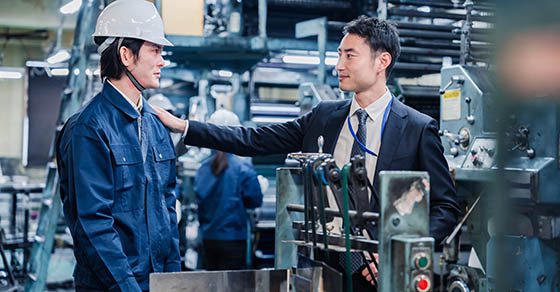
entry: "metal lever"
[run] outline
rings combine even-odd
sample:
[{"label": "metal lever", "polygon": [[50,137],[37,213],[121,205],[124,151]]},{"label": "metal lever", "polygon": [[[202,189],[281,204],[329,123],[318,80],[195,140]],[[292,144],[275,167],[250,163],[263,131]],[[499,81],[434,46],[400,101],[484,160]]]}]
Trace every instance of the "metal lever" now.
[{"label": "metal lever", "polygon": [[452,247],[452,243],[462,227],[470,216],[473,210],[474,210],[478,203],[481,197],[480,198],[480,194],[475,201],[468,210],[466,214],[465,215],[454,229],[450,235],[443,241],[445,258],[446,258],[446,261],[454,261],[457,259],[449,259],[452,257],[449,252],[457,254],[456,253],[457,251]]},{"label": "metal lever", "polygon": [[467,115],[465,118],[468,123],[472,125],[473,123],[474,125],[475,120],[474,116],[471,113],[471,105],[472,99],[469,97],[465,97],[465,101],[467,105]]},{"label": "metal lever", "polygon": [[[349,195],[351,199],[355,204],[356,210],[360,214],[368,211],[370,207],[370,201],[368,197],[368,182],[367,171],[365,165],[365,158],[360,155],[351,158],[351,164],[349,176],[349,183],[352,187]],[[357,225],[351,227],[360,229],[365,227],[365,221],[359,221],[353,222]]]},{"label": "metal lever", "polygon": [[449,130],[443,130],[445,131],[440,131],[439,135],[447,138],[449,141],[458,146],[460,145],[463,147],[467,147],[470,140],[470,136],[468,132],[464,131],[460,131],[459,134],[455,134],[448,131]]},{"label": "metal lever", "polygon": [[462,85],[464,84],[465,78],[463,75],[454,75],[450,78],[452,79],[439,91],[440,95],[445,93],[446,90],[455,82],[457,82],[457,84]]}]

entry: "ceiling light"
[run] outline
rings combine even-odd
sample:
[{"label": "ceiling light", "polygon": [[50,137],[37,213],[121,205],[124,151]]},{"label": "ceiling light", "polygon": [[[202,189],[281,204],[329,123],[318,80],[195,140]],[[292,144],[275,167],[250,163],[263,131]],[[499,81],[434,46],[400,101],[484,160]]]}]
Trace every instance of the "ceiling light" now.
[{"label": "ceiling light", "polygon": [[282,57],[282,59],[283,63],[298,64],[318,65],[319,63],[319,59],[318,57],[306,56],[301,56],[287,55]]},{"label": "ceiling light", "polygon": [[13,71],[0,70],[0,79],[19,79],[23,77],[23,75],[21,72]]},{"label": "ceiling light", "polygon": [[82,4],[82,0],[73,0],[68,3],[62,6],[59,10],[62,14],[71,14],[77,12],[80,8]]},{"label": "ceiling light", "polygon": [[335,58],[331,58],[327,57],[325,60],[325,64],[331,66],[336,66],[337,62],[338,62],[338,58],[337,57]]},{"label": "ceiling light", "polygon": [[45,67],[49,67],[49,64],[43,61],[34,61],[28,60],[30,61],[26,61],[25,65],[28,67],[39,67],[43,68]]},{"label": "ceiling light", "polygon": [[59,63],[64,62],[70,59],[71,56],[69,52],[65,49],[61,49],[54,54],[47,58],[47,62],[50,64],[55,64]]},{"label": "ceiling light", "polygon": [[55,68],[50,70],[52,75],[55,76],[67,76],[69,73],[69,69],[65,68]]},{"label": "ceiling light", "polygon": [[[319,57],[311,56],[302,56],[290,55],[286,55],[282,57],[282,59],[283,63],[296,64],[317,65],[318,65],[320,61]],[[325,59],[325,64],[331,66],[337,65],[336,64],[339,58],[328,57],[326,58]]]}]

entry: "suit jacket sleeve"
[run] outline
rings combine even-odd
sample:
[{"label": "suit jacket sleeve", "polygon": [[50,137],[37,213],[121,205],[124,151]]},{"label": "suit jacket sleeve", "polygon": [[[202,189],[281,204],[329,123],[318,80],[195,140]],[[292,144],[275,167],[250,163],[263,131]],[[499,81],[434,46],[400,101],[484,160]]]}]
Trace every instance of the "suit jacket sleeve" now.
[{"label": "suit jacket sleeve", "polygon": [[313,111],[293,121],[254,128],[242,127],[219,126],[211,124],[194,121],[189,121],[189,126],[187,134],[184,141],[186,145],[209,148],[231,153],[242,156],[253,156],[286,153],[301,151],[305,133],[315,114],[317,107],[314,107]]},{"label": "suit jacket sleeve", "polygon": [[427,171],[430,177],[430,234],[435,238],[436,244],[450,234],[456,223],[460,212],[456,199],[456,191],[449,172],[448,166],[443,154],[443,147],[438,135],[437,124],[436,120],[432,120],[424,126],[419,145],[419,163],[420,169]]}]

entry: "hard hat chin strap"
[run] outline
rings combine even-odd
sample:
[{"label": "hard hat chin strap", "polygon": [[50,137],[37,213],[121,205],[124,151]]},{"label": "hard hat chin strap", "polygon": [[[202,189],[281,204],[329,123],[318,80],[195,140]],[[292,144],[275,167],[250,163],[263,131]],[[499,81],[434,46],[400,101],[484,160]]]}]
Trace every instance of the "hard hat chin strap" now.
[{"label": "hard hat chin strap", "polygon": [[141,91],[145,90],[145,88],[132,74],[125,66],[125,73],[129,79],[138,90]]},{"label": "hard hat chin strap", "polygon": [[[120,65],[123,66],[125,73],[129,79],[136,88],[137,89],[142,92],[143,91],[146,89],[133,75],[128,69],[122,62],[122,60],[121,59]],[[123,37],[119,38],[117,45],[117,53],[119,56],[119,60],[120,58],[120,48],[124,39]]]}]

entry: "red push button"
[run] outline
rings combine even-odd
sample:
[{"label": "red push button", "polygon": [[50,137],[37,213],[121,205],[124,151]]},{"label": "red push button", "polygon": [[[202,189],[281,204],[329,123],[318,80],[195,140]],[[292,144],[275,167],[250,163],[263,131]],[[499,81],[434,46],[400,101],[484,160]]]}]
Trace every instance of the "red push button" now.
[{"label": "red push button", "polygon": [[423,275],[420,275],[415,278],[416,290],[419,292],[425,292],[430,291],[431,287],[431,281],[427,276]]}]

